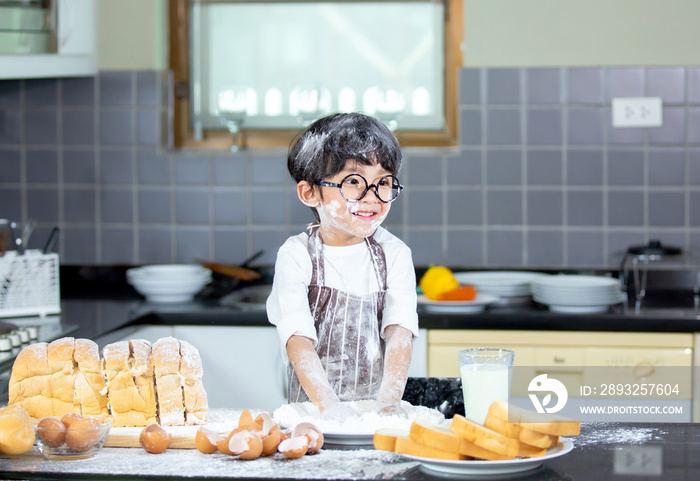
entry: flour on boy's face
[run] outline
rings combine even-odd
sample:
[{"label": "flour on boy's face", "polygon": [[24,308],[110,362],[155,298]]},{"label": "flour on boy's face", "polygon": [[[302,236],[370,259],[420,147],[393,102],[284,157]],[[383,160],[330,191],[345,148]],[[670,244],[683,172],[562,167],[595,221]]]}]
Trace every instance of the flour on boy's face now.
[{"label": "flour on boy's face", "polygon": [[[385,219],[390,209],[390,204],[381,202],[377,197],[374,189],[370,189],[363,198],[356,202],[350,202],[344,199],[337,188],[324,188],[321,203],[316,207],[321,223],[321,232],[324,243],[331,245],[350,245],[360,243],[367,237],[372,235]],[[337,183],[350,173],[358,173],[367,178],[369,183],[373,183],[388,173],[380,164],[364,165],[349,161],[344,170],[333,176],[332,181]]]}]

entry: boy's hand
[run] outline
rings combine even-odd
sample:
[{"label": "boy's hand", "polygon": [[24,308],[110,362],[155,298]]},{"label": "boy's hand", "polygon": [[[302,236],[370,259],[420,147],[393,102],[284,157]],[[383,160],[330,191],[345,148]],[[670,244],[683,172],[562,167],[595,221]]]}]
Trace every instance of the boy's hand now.
[{"label": "boy's hand", "polygon": [[400,402],[391,402],[383,403],[378,400],[374,410],[381,415],[395,415],[407,418],[408,414],[403,408],[400,404]]}]

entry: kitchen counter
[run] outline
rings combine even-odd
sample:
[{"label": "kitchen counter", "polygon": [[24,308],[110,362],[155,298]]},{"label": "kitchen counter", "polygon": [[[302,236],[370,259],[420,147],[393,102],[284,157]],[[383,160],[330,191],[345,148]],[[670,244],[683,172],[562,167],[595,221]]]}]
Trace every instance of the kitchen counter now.
[{"label": "kitchen counter", "polygon": [[[15,458],[0,458],[0,475],[5,479],[132,479],[139,477],[151,479],[297,479],[358,480],[391,479],[408,481],[430,479],[471,479],[465,475],[453,476],[428,471],[417,462],[396,454],[366,448],[347,450],[325,446],[318,454],[305,456],[297,460],[287,460],[280,454],[252,461],[242,461],[219,453],[204,455],[195,450],[170,449],[160,455],[152,455],[139,448],[105,448],[91,459],[74,461],[46,461],[36,450]],[[664,480],[693,479],[700,477],[700,461],[697,456],[700,445],[700,424],[589,424],[583,423],[580,436],[573,438],[574,449],[565,455],[545,461],[541,466],[517,475],[508,475],[507,479],[532,480],[626,480],[654,476]],[[504,476],[492,476],[487,479],[504,479]]]}]

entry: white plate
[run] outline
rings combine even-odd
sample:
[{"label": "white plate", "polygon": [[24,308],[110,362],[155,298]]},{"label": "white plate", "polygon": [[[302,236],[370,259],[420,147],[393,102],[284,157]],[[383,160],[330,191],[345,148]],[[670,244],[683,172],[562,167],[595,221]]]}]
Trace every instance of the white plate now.
[{"label": "white plate", "polygon": [[324,444],[363,446],[373,445],[373,434],[358,434],[336,433],[327,433],[323,432],[324,440]]},{"label": "white plate", "polygon": [[473,285],[481,292],[505,297],[512,296],[524,296],[530,294],[530,285],[531,281],[543,276],[549,276],[549,274],[543,273],[519,271],[479,271],[475,272],[458,272],[454,273],[455,278],[463,285]]},{"label": "white plate", "polygon": [[485,294],[477,294],[476,298],[471,301],[433,301],[429,299],[423,294],[418,296],[418,303],[425,307],[426,312],[432,312],[471,313],[482,312],[486,306],[495,303],[500,299],[496,296]]},{"label": "white plate", "polygon": [[574,446],[572,441],[566,438],[560,438],[558,445],[547,450],[547,453],[543,456],[535,458],[520,458],[502,461],[472,460],[462,461],[444,460],[408,455],[401,455],[408,458],[419,461],[422,467],[428,470],[444,473],[466,475],[498,475],[523,472],[535,469],[540,466],[546,461],[566,454],[572,450]]},{"label": "white plate", "polygon": [[619,280],[613,278],[600,276],[572,275],[567,275],[561,274],[559,275],[553,275],[539,278],[532,281],[533,286],[539,286],[557,288],[598,288],[615,287],[619,286]]},{"label": "white plate", "polygon": [[608,311],[611,305],[585,306],[554,305],[551,303],[548,307],[551,312],[565,313],[578,314],[599,313],[603,313]]}]

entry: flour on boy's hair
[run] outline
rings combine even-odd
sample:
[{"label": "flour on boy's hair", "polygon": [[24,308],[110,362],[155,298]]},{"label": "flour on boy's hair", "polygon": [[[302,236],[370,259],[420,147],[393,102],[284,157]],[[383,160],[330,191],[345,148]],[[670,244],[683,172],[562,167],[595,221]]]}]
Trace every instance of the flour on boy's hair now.
[{"label": "flour on boy's hair", "polygon": [[303,140],[298,153],[298,158],[303,160],[305,164],[305,169],[311,161],[317,158],[324,147],[329,133],[327,132],[322,133],[315,133],[307,135]]}]

